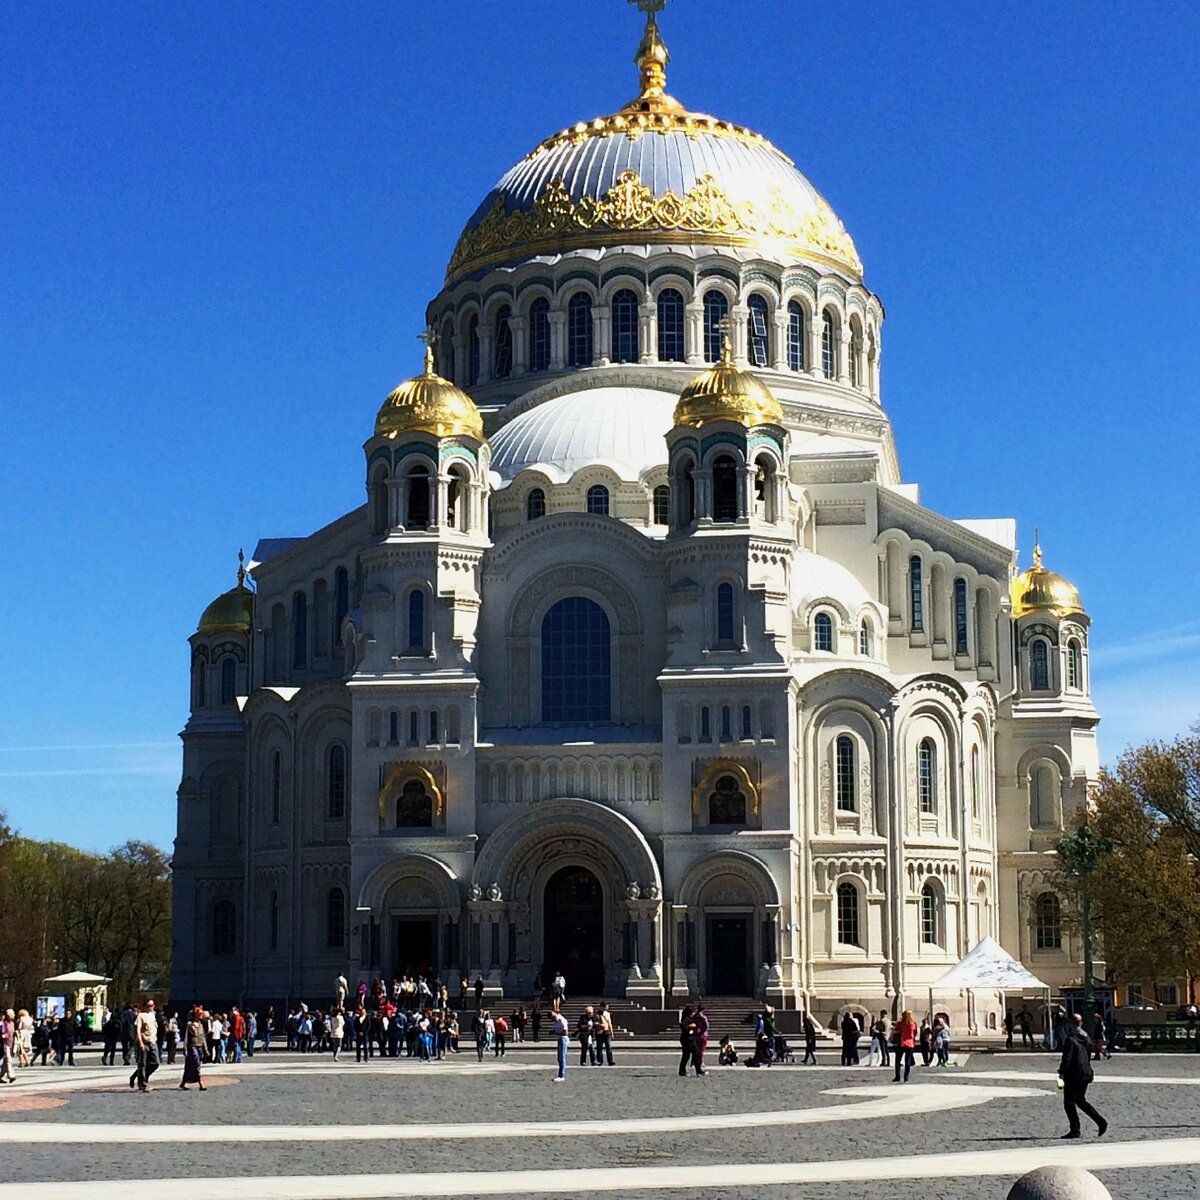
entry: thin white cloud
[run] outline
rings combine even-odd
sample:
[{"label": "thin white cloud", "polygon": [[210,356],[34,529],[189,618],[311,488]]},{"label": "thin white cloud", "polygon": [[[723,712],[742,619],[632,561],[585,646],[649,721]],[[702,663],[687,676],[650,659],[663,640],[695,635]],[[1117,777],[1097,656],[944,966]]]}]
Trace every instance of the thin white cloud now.
[{"label": "thin white cloud", "polygon": [[1092,661],[1093,674],[1099,675],[1115,667],[1119,668],[1130,663],[1141,663],[1176,658],[1189,651],[1200,651],[1200,621],[1193,620],[1176,626],[1109,644],[1099,641],[1095,646]]},{"label": "thin white cloud", "polygon": [[91,744],[44,745],[24,746],[0,746],[0,753],[54,753],[94,752],[115,750],[179,747],[179,741],[148,741],[146,742],[126,742]]},{"label": "thin white cloud", "polygon": [[57,768],[8,771],[0,772],[0,779],[33,778],[48,778],[78,776],[123,776],[143,774],[177,774],[179,769],[178,765],[164,765],[153,766],[102,767],[88,768]]}]

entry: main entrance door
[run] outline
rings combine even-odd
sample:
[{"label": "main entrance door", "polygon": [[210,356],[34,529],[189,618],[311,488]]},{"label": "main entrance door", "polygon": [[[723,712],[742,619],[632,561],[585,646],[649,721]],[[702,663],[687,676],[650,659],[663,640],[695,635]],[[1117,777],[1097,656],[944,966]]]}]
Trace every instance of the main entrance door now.
[{"label": "main entrance door", "polygon": [[599,880],[584,867],[567,867],[557,872],[546,884],[544,896],[544,951],[543,978],[548,985],[556,972],[561,971],[565,977],[568,996],[599,996],[603,994],[605,981],[604,952],[603,892]]},{"label": "main entrance door", "polygon": [[754,990],[750,985],[750,918],[743,916],[710,916],[706,918],[707,938],[706,952],[709,981],[708,992],[713,995],[738,996],[751,996]]},{"label": "main entrance door", "polygon": [[398,917],[393,919],[393,954],[392,971],[430,977],[437,974],[435,927],[433,918],[416,918]]}]

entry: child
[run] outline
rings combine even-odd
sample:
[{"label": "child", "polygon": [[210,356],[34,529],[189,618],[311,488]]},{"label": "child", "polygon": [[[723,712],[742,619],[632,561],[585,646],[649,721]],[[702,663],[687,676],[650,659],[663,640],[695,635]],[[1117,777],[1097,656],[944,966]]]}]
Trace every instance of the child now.
[{"label": "child", "polygon": [[719,1065],[724,1066],[735,1065],[738,1061],[738,1056],[735,1047],[728,1035],[724,1035],[720,1040],[720,1044],[718,1060]]}]

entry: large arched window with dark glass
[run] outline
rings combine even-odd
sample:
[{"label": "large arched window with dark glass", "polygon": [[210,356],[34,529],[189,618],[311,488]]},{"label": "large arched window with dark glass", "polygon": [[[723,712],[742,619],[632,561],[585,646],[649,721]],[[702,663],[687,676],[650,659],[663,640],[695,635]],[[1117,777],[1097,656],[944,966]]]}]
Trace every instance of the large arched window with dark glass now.
[{"label": "large arched window with dark glass", "polygon": [[589,367],[593,360],[593,325],[591,296],[584,292],[578,292],[569,299],[567,315],[567,362],[570,367]]},{"label": "large arched window with dark glass", "polygon": [[788,305],[788,337],[787,352],[788,368],[794,371],[803,371],[805,366],[806,341],[805,312],[799,302],[792,300]]},{"label": "large arched window with dark glass", "polygon": [[668,525],[670,517],[670,491],[668,485],[658,485],[653,489],[652,498],[652,519],[654,525]]},{"label": "large arched window with dark glass", "polygon": [[968,652],[968,604],[966,580],[960,577],[955,580],[954,591],[955,654],[965,656]]},{"label": "large arched window with dark glass", "polygon": [[551,348],[551,339],[549,315],[549,301],[544,297],[539,297],[533,301],[529,311],[528,346],[529,371],[543,371],[549,369]]},{"label": "large arched window with dark glass", "polygon": [[837,911],[837,940],[840,945],[860,946],[859,892],[853,883],[844,882],[838,885],[836,893]]},{"label": "large arched window with dark glass", "polygon": [[736,778],[731,775],[723,775],[717,779],[708,797],[708,824],[713,825],[745,825],[747,818],[747,806],[746,797]]},{"label": "large arched window with dark glass", "polygon": [[717,637],[718,643],[732,645],[735,639],[735,594],[733,586],[729,583],[722,583],[717,586],[716,601],[716,615]]},{"label": "large arched window with dark glass", "polygon": [[612,358],[614,362],[621,363],[637,362],[639,358],[639,305],[637,296],[631,289],[623,288],[614,293],[611,302],[612,337]]},{"label": "large arched window with dark glass", "polygon": [[455,380],[456,370],[453,323],[447,319],[443,324],[441,333],[437,341],[436,348],[437,370],[442,377],[452,382]]},{"label": "large arched window with dark glass", "polygon": [[770,364],[770,310],[766,298],[759,293],[749,296],[748,305],[748,359],[752,366],[764,368]]},{"label": "large arched window with dark glass", "polygon": [[211,934],[212,954],[216,956],[231,955],[235,952],[236,940],[236,908],[230,899],[219,899],[213,904]]},{"label": "large arched window with dark glass", "polygon": [[1050,686],[1049,653],[1048,643],[1040,638],[1033,641],[1030,648],[1030,663],[1031,687],[1035,690],[1048,690]]},{"label": "large arched window with dark glass", "polygon": [[1081,643],[1073,638],[1068,641],[1067,652],[1068,676],[1068,687],[1073,690],[1082,690],[1083,685],[1082,656]]},{"label": "large arched window with dark glass", "polygon": [[506,378],[511,375],[513,364],[513,351],[512,332],[510,323],[511,309],[504,304],[497,312],[495,318],[493,340],[493,377],[498,378]]},{"label": "large arched window with dark glass", "polygon": [[713,521],[718,522],[732,522],[738,519],[738,473],[736,461],[728,455],[722,455],[713,462],[712,471],[713,506]]},{"label": "large arched window with dark glass", "polygon": [[609,515],[609,491],[604,485],[593,485],[587,490],[586,503],[587,512],[596,515]]},{"label": "large arched window with dark glass", "polygon": [[588,597],[572,596],[559,601],[548,610],[541,624],[541,670],[542,718],[544,722],[567,723],[605,722],[611,719],[611,640],[609,619],[601,606]]},{"label": "large arched window with dark glass", "polygon": [[342,948],[345,943],[346,908],[344,891],[339,887],[334,887],[328,892],[326,910],[326,946],[330,949]]},{"label": "large arched window with dark glass", "polygon": [[327,819],[336,820],[343,818],[345,814],[346,786],[346,751],[344,746],[339,743],[331,746],[328,751],[327,768],[326,806]]},{"label": "large arched window with dark glass", "polygon": [[664,362],[685,362],[684,301],[682,294],[674,288],[665,288],[658,295],[657,306],[658,360]]},{"label": "large arched window with dark glass", "polygon": [[408,475],[406,491],[406,517],[405,524],[408,529],[427,529],[430,523],[432,511],[430,478],[428,469],[423,466],[414,466]]},{"label": "large arched window with dark glass", "polygon": [[931,881],[924,885],[921,895],[921,942],[927,945],[942,945],[942,897],[938,885]]},{"label": "large arched window with dark glass", "polygon": [[407,607],[407,648],[409,653],[424,651],[426,642],[425,629],[425,593],[419,588],[414,588],[409,592]]},{"label": "large arched window with dark glass", "polygon": [[690,457],[682,457],[676,464],[676,480],[678,488],[678,510],[677,514],[680,528],[685,528],[691,525],[695,519],[696,511],[696,495],[694,473],[694,463]]},{"label": "large arched window with dark glass", "polygon": [[467,532],[470,518],[469,495],[469,482],[465,467],[459,463],[448,469],[448,479],[446,489],[446,523],[450,528],[463,532]]},{"label": "large arched window with dark glass", "polygon": [[383,534],[389,526],[389,498],[386,466],[374,470],[368,486],[368,494],[371,531],[376,534]]},{"label": "large arched window with dark glass", "polygon": [[395,804],[395,828],[427,828],[432,826],[434,809],[433,800],[423,782],[419,779],[414,778],[405,782]]},{"label": "large arched window with dark glass", "polygon": [[837,737],[835,745],[835,778],[836,808],[840,811],[853,812],[857,810],[856,795],[856,751],[854,741],[851,736],[844,734]]},{"label": "large arched window with dark glass", "polygon": [[813,617],[813,647],[816,652],[832,652],[834,647],[833,619],[828,612],[820,611]]},{"label": "large arched window with dark glass", "polygon": [[342,626],[349,612],[349,583],[348,572],[345,567],[338,567],[335,573],[333,630],[334,641],[335,645],[341,645],[343,641]]},{"label": "large arched window with dark glass", "polygon": [[1062,938],[1061,903],[1058,896],[1052,892],[1042,892],[1037,897],[1035,903],[1035,949],[1040,950],[1061,950]]},{"label": "large arched window with dark glass", "polygon": [[235,704],[236,678],[236,663],[234,658],[227,656],[222,660],[220,668],[220,705],[229,706]]},{"label": "large arched window with dark glass", "polygon": [[728,315],[729,302],[725,294],[716,289],[710,289],[703,297],[704,357],[706,362],[718,362],[721,356],[723,332],[722,323]]},{"label": "large arched window with dark glass", "polygon": [[473,315],[468,319],[467,332],[467,386],[475,386],[479,381],[481,360],[480,355],[479,320],[477,315]]},{"label": "large arched window with dark glass", "polygon": [[859,632],[859,655],[866,657],[870,657],[872,653],[872,634],[870,622],[865,619],[860,623]]},{"label": "large arched window with dark glass", "polygon": [[529,521],[538,520],[546,514],[546,497],[542,488],[533,488],[526,496],[526,516]]},{"label": "large arched window with dark glass", "polygon": [[910,597],[911,629],[914,633],[923,631],[923,566],[921,557],[917,554],[910,557]]},{"label": "large arched window with dark glass", "polygon": [[923,814],[935,814],[937,810],[936,757],[936,748],[931,738],[923,738],[918,745],[917,760],[918,791],[919,811]]},{"label": "large arched window with dark glass", "polygon": [[837,372],[837,332],[835,319],[831,311],[827,309],[822,316],[822,368],[825,379],[835,379]]},{"label": "large arched window with dark glass", "polygon": [[292,625],[293,641],[292,663],[293,668],[302,669],[306,666],[307,660],[308,633],[307,624],[307,598],[304,592],[296,592],[293,597]]}]

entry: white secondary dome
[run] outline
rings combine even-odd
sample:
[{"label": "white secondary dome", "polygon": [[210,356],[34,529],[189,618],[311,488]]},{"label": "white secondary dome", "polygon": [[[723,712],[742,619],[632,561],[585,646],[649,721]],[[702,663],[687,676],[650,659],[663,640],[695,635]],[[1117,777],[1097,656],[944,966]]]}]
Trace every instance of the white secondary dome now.
[{"label": "white secondary dome", "polygon": [[812,604],[824,600],[832,601],[844,608],[851,617],[856,616],[872,599],[853,573],[836,561],[811,551],[802,548],[797,550],[793,562],[791,585],[794,609],[798,616],[804,617]]},{"label": "white secondary dome", "polygon": [[667,464],[666,433],[672,428],[676,394],[643,387],[597,387],[560,396],[519,413],[491,436],[492,468],[506,484],[526,469],[539,468],[554,482],[564,482],[581,468],[599,465],[611,468],[621,479],[636,482],[647,469]]}]

